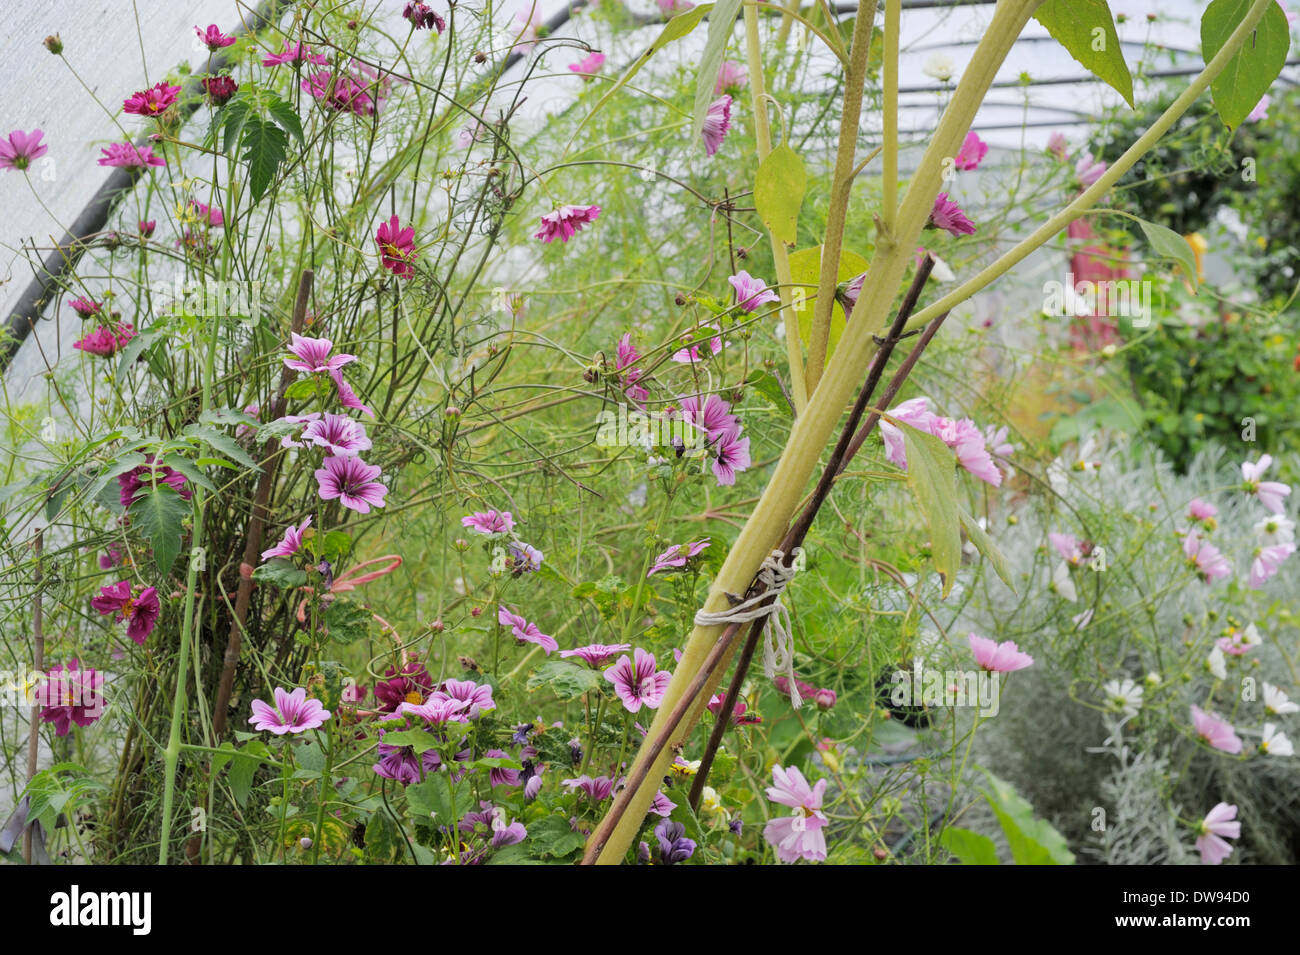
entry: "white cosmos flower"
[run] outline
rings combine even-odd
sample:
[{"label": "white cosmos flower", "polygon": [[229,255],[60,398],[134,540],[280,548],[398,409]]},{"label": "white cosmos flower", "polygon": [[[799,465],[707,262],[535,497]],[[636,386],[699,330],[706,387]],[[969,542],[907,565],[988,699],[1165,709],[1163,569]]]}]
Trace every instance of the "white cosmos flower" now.
[{"label": "white cosmos flower", "polygon": [[1286,693],[1268,682],[1264,682],[1263,687],[1265,708],[1267,712],[1279,716],[1297,712],[1300,712],[1300,704],[1290,701]]},{"label": "white cosmos flower", "polygon": [[1274,756],[1294,756],[1294,749],[1291,742],[1284,733],[1278,732],[1275,724],[1265,723],[1262,731],[1263,739],[1260,745],[1260,750],[1264,753]]},{"label": "white cosmos flower", "polygon": [[1253,524],[1253,528],[1257,536],[1258,543],[1262,546],[1270,546],[1280,544],[1291,543],[1295,541],[1295,522],[1281,515],[1271,515]]},{"label": "white cosmos flower", "polygon": [[953,78],[957,68],[955,63],[952,59],[940,52],[936,52],[930,55],[924,62],[921,69],[924,74],[942,83],[950,82]]},{"label": "white cosmos flower", "polygon": [[1065,561],[1061,561],[1053,572],[1052,581],[1053,588],[1058,595],[1071,602],[1077,602],[1077,591],[1071,578],[1069,565]]},{"label": "white cosmos flower", "polygon": [[1224,653],[1218,646],[1215,646],[1208,655],[1205,664],[1210,673],[1218,679],[1226,679],[1227,675],[1226,670],[1226,661]]},{"label": "white cosmos flower", "polygon": [[1133,717],[1138,713],[1143,704],[1144,690],[1132,680],[1127,678],[1122,681],[1116,680],[1110,681],[1104,685],[1103,689],[1107,696],[1108,706],[1120,712],[1126,717]]}]

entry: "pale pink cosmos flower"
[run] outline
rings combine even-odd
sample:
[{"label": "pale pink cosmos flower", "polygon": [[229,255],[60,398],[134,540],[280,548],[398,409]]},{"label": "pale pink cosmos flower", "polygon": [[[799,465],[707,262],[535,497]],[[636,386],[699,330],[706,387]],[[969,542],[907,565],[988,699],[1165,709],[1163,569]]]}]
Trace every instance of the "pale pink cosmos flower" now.
[{"label": "pale pink cosmos flower", "polygon": [[954,164],[957,169],[967,171],[977,169],[983,159],[987,155],[988,147],[980,138],[974,130],[968,132],[960,149],[954,159]]},{"label": "pale pink cosmos flower", "polygon": [[1225,653],[1237,656],[1241,656],[1262,642],[1256,626],[1252,623],[1243,630],[1235,627],[1230,628],[1230,634],[1216,639],[1216,646]]},{"label": "pale pink cosmos flower", "polygon": [[280,542],[271,548],[263,551],[261,555],[264,561],[278,557],[290,557],[299,552],[303,543],[303,535],[312,522],[310,514],[302,523],[296,526],[291,525],[286,529]]},{"label": "pale pink cosmos flower", "polygon": [[163,81],[148,89],[134,93],[124,101],[123,109],[125,113],[151,117],[159,116],[175,103],[181,90],[181,86],[171,86]]},{"label": "pale pink cosmos flower", "polygon": [[560,651],[561,658],[577,657],[581,659],[593,668],[599,668],[619,654],[631,649],[631,644],[625,643],[611,645],[593,644],[569,650]]},{"label": "pale pink cosmos flower", "polygon": [[749,448],[749,437],[741,437],[741,429],[739,425],[721,434],[712,444],[714,455],[712,470],[719,485],[724,486],[734,485],[737,473],[746,470],[752,463]]},{"label": "pale pink cosmos flower", "polygon": [[1052,133],[1049,137],[1047,145],[1047,151],[1059,161],[1065,162],[1068,156],[1069,150],[1067,141],[1065,135],[1058,131]]},{"label": "pale pink cosmos flower", "polygon": [[476,512],[461,518],[462,526],[473,530],[480,534],[491,535],[509,533],[515,525],[511,512],[500,512],[491,509],[483,512]]},{"label": "pale pink cosmos flower", "polygon": [[1002,483],[1002,474],[985,447],[984,436],[972,420],[936,417],[931,420],[931,433],[953,449],[959,465],[974,476],[996,487]]},{"label": "pale pink cosmos flower", "polygon": [[1256,122],[1268,118],[1268,110],[1271,103],[1271,97],[1266,93],[1246,117],[1246,122]]},{"label": "pale pink cosmos flower", "polygon": [[[902,402],[889,412],[890,416],[929,434],[931,422],[937,417],[928,409],[929,400],[925,395]],[[906,469],[907,464],[904,434],[900,428],[882,418],[878,423],[885,449],[886,459],[900,467]]]},{"label": "pale pink cosmos flower", "polygon": [[509,627],[517,641],[533,643],[542,647],[547,656],[553,651],[558,649],[558,642],[551,636],[541,632],[537,625],[528,621],[520,615],[510,612],[504,605],[500,605],[498,613],[498,623],[503,626]]},{"label": "pale pink cosmos flower", "polygon": [[963,211],[958,204],[950,199],[947,193],[939,193],[936,197],[932,211],[927,224],[931,227],[945,230],[955,236],[968,235],[976,233],[976,227]]},{"label": "pale pink cosmos flower", "polygon": [[328,454],[341,457],[354,456],[372,447],[372,442],[367,435],[364,428],[360,423],[345,415],[326,413],[323,417],[308,424],[302,434],[303,441],[307,444],[324,448]]},{"label": "pale pink cosmos flower", "polygon": [[690,0],[656,0],[661,12],[665,16],[671,16],[691,9],[696,5]]},{"label": "pale pink cosmos flower", "polygon": [[528,8],[519,10],[515,13],[510,31],[515,40],[511,49],[526,55],[534,49],[540,38],[540,31],[545,23],[535,3]]},{"label": "pale pink cosmos flower", "polygon": [[[703,324],[681,336],[682,341],[690,342],[670,356],[672,361],[683,364],[689,364],[701,361],[704,356],[701,346],[704,342],[698,337],[703,333],[719,331],[715,325]],[[710,352],[714,355],[720,353],[723,347],[723,342],[720,335],[714,335],[706,340]]]},{"label": "pale pink cosmos flower", "polygon": [[773,817],[764,827],[763,836],[774,848],[780,861],[789,864],[802,859],[819,862],[826,860],[827,848],[823,830],[829,821],[821,809],[828,781],[821,779],[811,788],[798,767],[784,768],[777,764],[773,769],[773,786],[766,788],[767,799],[794,810],[790,815]]},{"label": "pale pink cosmos flower", "polygon": [[1084,556],[1080,547],[1080,542],[1074,535],[1054,532],[1049,532],[1048,537],[1052,545],[1064,560],[1072,566],[1078,566],[1083,563]]},{"label": "pale pink cosmos flower", "polygon": [[1241,822],[1236,820],[1238,806],[1220,802],[1213,807],[1198,826],[1198,837],[1195,844],[1204,864],[1218,865],[1233,852],[1233,848],[1224,839],[1239,839],[1241,832]]},{"label": "pale pink cosmos flower", "polygon": [[985,443],[993,457],[1004,459],[1009,457],[1015,452],[1016,446],[1008,441],[1009,429],[1007,425],[996,428],[990,424],[984,429]]},{"label": "pale pink cosmos flower", "polygon": [[1217,507],[1211,503],[1206,502],[1198,498],[1194,498],[1189,502],[1188,509],[1188,518],[1195,521],[1206,522],[1212,519],[1217,515],[1218,511]]},{"label": "pale pink cosmos flower", "polygon": [[291,333],[291,342],[288,349],[296,359],[285,358],[284,362],[285,368],[311,373],[327,372],[332,374],[348,364],[357,360],[355,355],[343,353],[331,357],[332,343],[329,339],[314,339],[301,336],[296,333]]},{"label": "pale pink cosmos flower", "polygon": [[302,732],[320,727],[331,714],[325,710],[319,700],[307,698],[305,688],[295,688],[291,693],[277,686],[274,691],[274,706],[260,700],[254,700],[251,705],[253,716],[248,720],[258,730],[265,730],[277,735]]},{"label": "pale pink cosmos flower", "polygon": [[1091,152],[1087,152],[1076,161],[1075,170],[1076,178],[1083,187],[1089,187],[1096,183],[1104,174],[1109,165],[1105,162],[1094,158]]},{"label": "pale pink cosmos flower", "polygon": [[606,58],[604,54],[599,52],[590,52],[585,58],[568,66],[569,70],[583,76],[585,80],[596,74],[601,70]]},{"label": "pale pink cosmos flower", "polygon": [[566,242],[585,226],[595,221],[602,211],[598,205],[565,205],[541,217],[541,230],[534,236],[545,243],[549,243],[558,238],[562,242]]},{"label": "pale pink cosmos flower", "polygon": [[764,280],[751,276],[746,270],[742,270],[727,279],[735,291],[735,306],[747,313],[753,313],[761,305],[779,301],[779,297],[774,290],[768,288]]},{"label": "pale pink cosmos flower", "polygon": [[1233,755],[1239,754],[1243,747],[1242,741],[1235,732],[1231,724],[1213,714],[1203,711],[1199,706],[1193,705],[1191,711],[1195,734],[1211,747]]},{"label": "pale pink cosmos flower", "polygon": [[1253,589],[1259,589],[1278,572],[1282,563],[1292,554],[1296,552],[1296,544],[1287,542],[1258,548],[1252,561],[1248,578],[1248,586]]},{"label": "pale pink cosmos flower", "polygon": [[637,647],[634,651],[634,660],[623,654],[614,665],[604,671],[604,678],[614,685],[616,694],[629,712],[636,713],[644,706],[653,709],[659,706],[671,680],[671,673],[657,670],[655,655]]},{"label": "pale pink cosmos flower", "polygon": [[718,152],[730,127],[732,96],[724,94],[708,107],[701,131],[701,135],[705,146],[707,156],[712,157]]},{"label": "pale pink cosmos flower", "polygon": [[999,643],[971,632],[968,636],[968,642],[977,663],[982,669],[991,672],[1011,672],[1030,667],[1034,662],[1032,656],[1019,650],[1015,641],[1006,641]]},{"label": "pale pink cosmos flower", "polygon": [[1213,580],[1229,577],[1232,571],[1227,560],[1217,548],[1208,541],[1201,539],[1195,531],[1189,531],[1184,538],[1183,547],[1184,553],[1190,564],[1195,567],[1204,582],[1208,583]]},{"label": "pale pink cosmos flower", "polygon": [[314,471],[314,476],[318,482],[318,493],[322,500],[338,499],[346,507],[362,514],[370,513],[371,507],[384,507],[388,487],[376,480],[381,474],[381,467],[367,464],[358,456],[343,457],[326,457],[323,467]]},{"label": "pale pink cosmos flower", "polygon": [[719,95],[739,90],[748,84],[748,74],[746,68],[737,61],[729,60],[724,60],[719,69],[714,91],[715,95]]},{"label": "pale pink cosmos flower", "polygon": [[656,573],[686,566],[689,559],[697,555],[709,546],[710,542],[709,537],[700,540],[678,545],[673,545],[667,549],[656,558],[646,577],[652,576]]},{"label": "pale pink cosmos flower", "polygon": [[643,375],[643,370],[634,366],[642,357],[632,343],[632,336],[629,331],[620,339],[616,347],[616,357],[615,370],[620,373],[626,397],[639,404],[643,404],[649,397],[649,391],[642,385],[638,384]]},{"label": "pale pink cosmos flower", "polygon": [[44,131],[38,128],[26,133],[21,130],[14,130],[5,138],[0,140],[0,167],[21,171],[28,168],[32,160],[39,158],[48,152],[48,147],[41,142]]},{"label": "pale pink cosmos flower", "polygon": [[271,67],[304,61],[313,65],[323,66],[329,63],[329,59],[326,55],[312,53],[311,47],[286,39],[282,53],[268,55],[262,60],[264,66]]},{"label": "pale pink cosmos flower", "polygon": [[1291,492],[1291,488],[1285,483],[1259,480],[1272,464],[1272,455],[1264,454],[1255,462],[1242,462],[1241,467],[1246,492],[1255,496],[1266,509],[1275,514],[1280,514],[1283,510],[1283,501]]}]

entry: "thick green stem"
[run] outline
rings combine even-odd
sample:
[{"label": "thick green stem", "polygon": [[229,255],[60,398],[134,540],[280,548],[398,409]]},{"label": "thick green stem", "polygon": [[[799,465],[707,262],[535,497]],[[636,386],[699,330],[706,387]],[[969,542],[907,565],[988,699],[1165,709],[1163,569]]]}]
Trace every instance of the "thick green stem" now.
[{"label": "thick green stem", "polygon": [[883,67],[883,154],[881,222],[886,240],[892,240],[897,214],[898,158],[898,83],[900,12],[901,0],[885,0],[884,52]]},{"label": "thick green stem", "polygon": [[[839,345],[814,398],[796,420],[786,448],[769,483],[714,581],[704,609],[717,612],[728,607],[727,594],[744,594],[763,561],[780,540],[813,471],[844,408],[861,383],[876,347],[872,338],[882,329],[941,184],[943,158],[955,154],[999,68],[1026,22],[1043,0],[1005,0],[998,4],[988,28],[940,123],[903,200],[895,243],[877,253]],[[619,795],[629,805],[597,860],[601,864],[618,864],[623,860],[675,751],[666,746],[646,775],[644,783]],[[696,626],[686,643],[683,655],[646,738],[651,741],[658,735],[716,641],[720,626]],[[723,672],[720,666],[700,692],[674,735],[674,741],[684,743]],[[644,744],[634,766],[644,758],[648,747]]]},{"label": "thick green stem", "polygon": [[810,334],[806,376],[809,393],[814,392],[824,370],[838,277],[839,264],[850,196],[857,169],[854,165],[876,0],[864,0],[856,14],[846,75],[837,155],[832,180],[824,242],[822,247],[819,279]]}]

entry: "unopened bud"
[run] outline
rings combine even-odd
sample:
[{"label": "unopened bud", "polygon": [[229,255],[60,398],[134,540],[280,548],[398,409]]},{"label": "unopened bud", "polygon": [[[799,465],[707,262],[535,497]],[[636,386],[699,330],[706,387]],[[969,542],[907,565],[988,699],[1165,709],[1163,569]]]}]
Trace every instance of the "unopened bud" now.
[{"label": "unopened bud", "polygon": [[54,55],[61,55],[64,47],[59,34],[55,33],[46,37],[43,42],[44,46]]}]

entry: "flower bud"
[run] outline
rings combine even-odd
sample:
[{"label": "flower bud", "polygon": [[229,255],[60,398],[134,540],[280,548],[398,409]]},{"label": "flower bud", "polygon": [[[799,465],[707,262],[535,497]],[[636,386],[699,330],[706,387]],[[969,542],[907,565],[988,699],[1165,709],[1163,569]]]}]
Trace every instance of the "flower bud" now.
[{"label": "flower bud", "polygon": [[64,47],[59,34],[55,33],[46,37],[42,43],[53,55],[61,55]]}]

